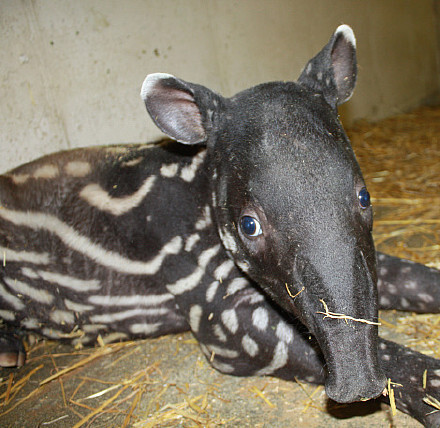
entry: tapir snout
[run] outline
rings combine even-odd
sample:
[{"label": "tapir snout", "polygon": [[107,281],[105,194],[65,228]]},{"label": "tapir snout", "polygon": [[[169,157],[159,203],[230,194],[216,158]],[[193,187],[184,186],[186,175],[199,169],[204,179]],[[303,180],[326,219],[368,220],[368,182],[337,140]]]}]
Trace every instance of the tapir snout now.
[{"label": "tapir snout", "polygon": [[327,374],[325,386],[327,395],[337,402],[346,403],[378,397],[385,389],[386,379],[381,368],[377,353],[378,341],[377,323],[378,315],[375,279],[372,274],[363,254],[360,250],[354,249],[355,254],[352,258],[345,256],[342,261],[329,259],[328,254],[319,256],[315,249],[313,258],[297,256],[295,260],[294,281],[303,291],[291,301],[294,310],[313,333],[319,344],[324,356]]}]

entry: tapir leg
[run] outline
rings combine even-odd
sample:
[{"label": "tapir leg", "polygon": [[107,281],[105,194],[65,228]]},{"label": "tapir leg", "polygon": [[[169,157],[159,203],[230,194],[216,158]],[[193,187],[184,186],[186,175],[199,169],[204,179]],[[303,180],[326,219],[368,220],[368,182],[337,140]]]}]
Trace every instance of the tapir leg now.
[{"label": "tapir leg", "polygon": [[[188,322],[204,353],[215,369],[224,373],[241,376],[256,375],[270,375],[287,380],[302,380],[317,384],[323,384],[325,380],[325,364],[313,338],[293,320],[284,316],[281,310],[275,306],[246,279],[242,275],[229,260],[225,260],[216,270],[203,278],[204,286],[191,286],[186,282],[172,284],[171,290],[175,293],[179,308],[188,318]],[[435,409],[422,401],[426,393],[440,400],[440,361],[428,357],[396,344],[380,339],[378,353],[384,369],[386,377],[403,386],[396,390],[396,406],[428,426],[437,426],[440,422],[440,412],[427,415]],[[427,389],[423,389],[423,373],[427,370]]]},{"label": "tapir leg", "polygon": [[380,253],[378,255],[378,281],[379,303],[380,309],[393,309],[423,313],[440,313],[440,271],[414,262]]}]

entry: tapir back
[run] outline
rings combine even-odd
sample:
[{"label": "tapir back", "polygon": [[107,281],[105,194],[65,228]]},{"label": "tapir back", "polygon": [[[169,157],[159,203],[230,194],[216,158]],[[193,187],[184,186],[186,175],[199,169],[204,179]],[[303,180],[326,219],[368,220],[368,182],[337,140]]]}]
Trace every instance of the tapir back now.
[{"label": "tapir back", "polygon": [[47,156],[18,168],[0,178],[0,248],[3,265],[0,287],[0,316],[10,323],[40,332],[52,338],[76,338],[84,342],[92,340],[99,334],[113,340],[117,338],[158,335],[187,329],[186,323],[176,311],[174,299],[164,286],[175,277],[185,274],[185,268],[169,269],[174,256],[183,251],[191,259],[191,251],[200,238],[195,219],[201,218],[198,228],[209,223],[204,202],[200,199],[205,185],[198,172],[206,151],[194,147],[188,148],[168,142],[139,146],[116,146],[80,149]]}]

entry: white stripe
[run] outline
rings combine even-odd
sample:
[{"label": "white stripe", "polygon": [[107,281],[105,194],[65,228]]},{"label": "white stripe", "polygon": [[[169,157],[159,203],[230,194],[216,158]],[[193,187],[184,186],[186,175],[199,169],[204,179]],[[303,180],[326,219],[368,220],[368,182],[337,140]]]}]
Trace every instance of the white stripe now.
[{"label": "white stripe", "polygon": [[170,294],[162,294],[158,295],[143,295],[121,296],[95,295],[89,297],[88,300],[91,303],[102,306],[153,306],[160,305],[175,298]]},{"label": "white stripe", "polygon": [[208,303],[212,302],[217,292],[218,286],[220,285],[219,281],[213,281],[208,287],[206,291],[206,299]]},{"label": "white stripe", "polygon": [[144,323],[135,323],[130,326],[130,331],[134,334],[139,334],[150,335],[156,333],[161,325],[160,323],[150,323],[152,324]]},{"label": "white stripe", "polygon": [[174,177],[177,174],[179,165],[177,163],[173,163],[171,164],[165,164],[161,166],[160,171],[160,172],[163,177],[170,178]]},{"label": "white stripe", "polygon": [[231,271],[234,266],[234,262],[232,260],[228,259],[229,260],[224,261],[221,265],[216,268],[214,272],[214,276],[217,280],[221,281],[223,279],[227,278]]},{"label": "white stripe", "polygon": [[71,289],[78,292],[86,292],[100,289],[102,284],[97,280],[84,280],[77,278],[52,272],[39,270],[37,273],[43,280],[50,282],[62,287]]},{"label": "white stripe", "polygon": [[21,323],[21,325],[27,329],[37,329],[41,328],[42,324],[37,319],[33,318],[27,318],[29,319],[24,319]]},{"label": "white stripe", "polygon": [[220,248],[220,244],[210,248],[201,253],[198,260],[198,266],[193,273],[184,278],[177,281],[173,284],[167,286],[168,291],[174,295],[179,295],[183,293],[191,290],[195,288],[199,283],[205,273],[207,265],[210,261],[218,252]]},{"label": "white stripe", "polygon": [[259,350],[258,344],[247,334],[245,334],[242,339],[242,346],[246,353],[252,357],[254,357],[258,354]]},{"label": "white stripe", "polygon": [[37,289],[30,287],[27,283],[10,278],[4,278],[4,280],[8,286],[16,292],[16,293],[23,294],[38,302],[45,304],[49,304],[53,302],[54,297],[47,291],[43,289]]},{"label": "white stripe", "polygon": [[[3,264],[5,264],[9,261],[17,261],[28,262],[36,264],[47,264],[50,262],[48,253],[41,253],[22,251],[15,251],[11,249],[3,247],[0,247],[0,255],[3,260]],[[6,211],[2,209],[0,211]]]},{"label": "white stripe", "polygon": [[233,279],[230,283],[227,288],[227,295],[232,295],[241,290],[245,288],[249,285],[249,283],[247,279],[243,277],[240,277]]},{"label": "white stripe", "polygon": [[12,311],[4,310],[0,310],[0,318],[9,321],[13,321],[15,320],[15,316],[13,312]]},{"label": "white stripe", "polygon": [[226,328],[232,333],[234,334],[237,332],[238,328],[238,320],[236,312],[234,309],[228,309],[223,311],[221,315],[221,319]]},{"label": "white stripe", "polygon": [[114,342],[122,340],[124,340],[129,336],[125,333],[119,332],[115,332],[111,333],[107,334],[109,335],[102,336],[103,341],[105,344]]},{"label": "white stripe", "polygon": [[191,164],[183,168],[182,168],[180,176],[183,180],[187,182],[191,182],[195,177],[196,174],[199,167],[203,162],[204,159],[206,155],[206,150],[203,150],[193,157]]},{"label": "white stripe", "polygon": [[215,355],[221,356],[227,358],[237,358],[239,354],[236,350],[224,348],[214,345],[209,344],[208,347],[211,352],[214,352]]},{"label": "white stripe", "polygon": [[169,313],[169,310],[165,308],[159,308],[157,309],[133,309],[121,312],[113,313],[102,314],[90,316],[90,321],[93,323],[109,323],[139,316],[154,316],[163,315]]},{"label": "white stripe", "polygon": [[189,315],[189,322],[192,332],[197,333],[198,333],[201,319],[203,311],[201,306],[199,305],[194,305],[190,308]]},{"label": "white stripe", "polygon": [[280,340],[276,346],[271,363],[264,368],[256,372],[256,375],[266,375],[274,373],[277,370],[285,366],[288,360],[288,351],[286,343]]},{"label": "white stripe", "polygon": [[72,310],[70,311],[81,313],[85,311],[89,311],[95,308],[94,306],[90,305],[86,305],[79,303],[71,301],[71,300],[66,299],[65,298],[64,303],[67,309]]},{"label": "white stripe", "polygon": [[86,237],[79,234],[71,227],[61,221],[55,216],[37,212],[24,212],[5,209],[0,209],[0,216],[16,225],[25,226],[36,230],[43,229],[48,231],[56,235],[69,247],[89,257],[96,262],[108,268],[124,273],[136,275],[153,275],[159,270],[164,259],[167,255],[176,254],[182,249],[182,238],[177,236],[172,239],[163,247],[158,255],[148,262],[136,261],[126,258],[116,253],[109,251],[94,243]]},{"label": "white stripe", "polygon": [[85,161],[69,161],[64,167],[65,172],[69,175],[73,176],[74,177],[84,177],[90,173],[92,168],[90,163]]},{"label": "white stripe", "polygon": [[73,324],[75,320],[74,315],[70,312],[62,310],[54,310],[51,314],[50,316],[51,320],[58,324],[64,325],[67,324]]},{"label": "white stripe", "polygon": [[118,198],[119,197],[113,197],[97,183],[93,183],[86,186],[82,189],[79,195],[91,205],[103,211],[106,211],[116,216],[121,216],[139,205],[151,189],[156,179],[156,176],[149,176],[144,182],[140,188],[133,194]]}]

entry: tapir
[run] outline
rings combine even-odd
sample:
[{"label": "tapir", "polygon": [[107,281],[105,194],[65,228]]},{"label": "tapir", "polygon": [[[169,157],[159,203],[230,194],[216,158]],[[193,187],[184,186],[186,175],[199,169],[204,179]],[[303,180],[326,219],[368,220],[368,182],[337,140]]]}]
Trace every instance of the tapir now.
[{"label": "tapir", "polygon": [[106,341],[150,337],[191,330],[211,364],[222,373],[240,376],[267,375],[325,385],[326,395],[337,402],[346,403],[383,396],[388,379],[401,385],[395,398],[397,407],[428,426],[440,426],[440,412],[422,400],[427,395],[440,399],[440,361],[378,337],[378,308],[438,313],[440,305],[440,271],[376,252],[372,237],[373,216],[370,196],[349,141],[339,121],[337,107],[351,97],[357,77],[356,42],[350,26],[339,26],[323,49],[306,64],[297,82],[274,82],[261,84],[226,98],[206,88],[163,73],[147,75],[140,92],[153,122],[172,139],[144,145],[123,145],[85,148],[53,154],[16,168],[0,177],[0,234],[1,240],[0,315],[6,325],[0,336],[2,366],[15,366],[25,362],[18,331],[33,331],[50,338],[92,343],[100,334]]}]

